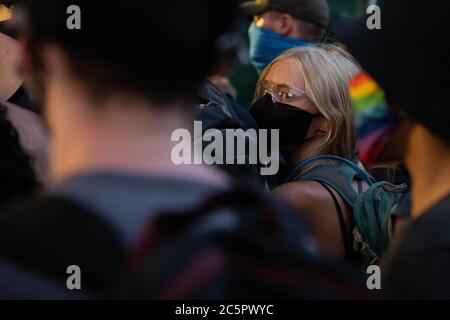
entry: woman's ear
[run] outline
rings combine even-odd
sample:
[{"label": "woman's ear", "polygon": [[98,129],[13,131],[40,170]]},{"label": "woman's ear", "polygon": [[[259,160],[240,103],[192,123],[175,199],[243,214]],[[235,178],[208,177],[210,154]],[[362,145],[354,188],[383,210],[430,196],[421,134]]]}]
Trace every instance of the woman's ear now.
[{"label": "woman's ear", "polygon": [[331,125],[329,121],[324,117],[322,116],[318,116],[320,117],[316,117],[317,121],[316,127],[317,133],[322,134],[320,133],[327,134],[331,131]]}]

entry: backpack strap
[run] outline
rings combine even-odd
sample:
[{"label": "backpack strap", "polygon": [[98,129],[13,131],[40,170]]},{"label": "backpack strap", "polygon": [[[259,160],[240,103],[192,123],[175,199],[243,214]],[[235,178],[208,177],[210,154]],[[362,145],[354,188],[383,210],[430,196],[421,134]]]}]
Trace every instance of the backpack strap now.
[{"label": "backpack strap", "polygon": [[353,162],[347,159],[338,156],[332,155],[319,155],[321,156],[316,156],[309,158],[305,160],[295,167],[291,174],[289,175],[288,180],[296,180],[295,178],[300,174],[302,169],[306,166],[319,161],[332,161],[352,170],[356,174],[363,180],[367,182],[369,186],[376,182],[368,173]]},{"label": "backpack strap", "polygon": [[[359,167],[354,163],[342,157],[331,155],[322,155],[309,158],[300,163],[291,173],[288,178],[288,181],[315,181],[324,183],[333,188],[352,208],[359,193],[353,189],[353,183],[356,178],[366,181],[369,186],[375,182],[373,178],[364,170]],[[318,161],[332,161],[338,164],[328,165],[321,165],[308,170],[304,173],[301,172],[304,167]],[[360,184],[357,188],[361,189]]]},{"label": "backpack strap", "polygon": [[358,194],[354,189],[352,183],[356,176],[354,173],[345,168],[341,166],[329,165],[323,165],[316,167],[309,170],[304,174],[298,176],[297,181],[315,181],[327,185],[337,192],[343,199],[346,203],[353,207],[355,201]]},{"label": "backpack strap", "polygon": [[341,231],[342,232],[345,251],[345,256],[348,258],[352,257],[351,256],[351,248],[348,239],[348,235],[344,217],[343,212],[335,195],[331,189],[324,183],[319,182],[327,191],[331,196],[335,205],[339,220]]},{"label": "backpack strap", "polygon": [[[358,196],[362,191],[362,187],[359,180],[364,179],[368,184],[372,183],[373,179],[362,170],[354,164],[345,159],[334,156],[319,156],[308,159],[303,162],[292,172],[291,177],[295,177],[294,181],[315,181],[322,185],[332,197],[339,220],[345,251],[345,255],[348,259],[352,258],[352,241],[348,238],[348,234],[342,209],[335,195],[331,189],[337,192],[344,201],[353,208]],[[306,165],[321,160],[328,160],[337,161],[337,164],[332,164],[320,165],[309,170],[304,173],[300,173],[301,169]],[[356,179],[358,183],[358,191],[354,190],[353,183]]]}]

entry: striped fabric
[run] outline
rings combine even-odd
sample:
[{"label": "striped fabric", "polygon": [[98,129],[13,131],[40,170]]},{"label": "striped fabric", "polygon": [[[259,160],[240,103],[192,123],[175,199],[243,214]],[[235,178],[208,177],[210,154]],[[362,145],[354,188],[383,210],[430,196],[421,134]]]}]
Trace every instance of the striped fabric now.
[{"label": "striped fabric", "polygon": [[368,165],[373,164],[380,155],[387,143],[398,120],[396,115],[390,111],[383,91],[374,80],[367,73],[363,72],[355,76],[350,83],[350,92],[355,115],[356,123],[359,134],[359,141],[358,146],[360,159],[363,163]]}]

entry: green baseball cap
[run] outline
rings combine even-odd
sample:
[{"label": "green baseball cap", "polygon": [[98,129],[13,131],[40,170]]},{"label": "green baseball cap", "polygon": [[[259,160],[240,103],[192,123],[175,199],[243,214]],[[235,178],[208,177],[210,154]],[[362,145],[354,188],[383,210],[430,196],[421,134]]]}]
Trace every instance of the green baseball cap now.
[{"label": "green baseball cap", "polygon": [[327,28],[329,23],[330,16],[328,4],[326,0],[258,0],[254,1],[243,2],[240,6],[244,13],[249,16],[259,14],[269,10],[272,10],[287,13],[298,19],[312,22],[322,27]]}]

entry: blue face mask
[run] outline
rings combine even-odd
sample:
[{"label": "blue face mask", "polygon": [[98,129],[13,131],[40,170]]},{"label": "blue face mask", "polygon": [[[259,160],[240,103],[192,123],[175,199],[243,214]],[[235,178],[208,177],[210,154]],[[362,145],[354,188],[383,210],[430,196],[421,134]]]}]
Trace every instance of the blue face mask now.
[{"label": "blue face mask", "polygon": [[253,22],[250,27],[248,33],[249,33],[250,47],[250,58],[252,63],[256,70],[260,73],[277,57],[283,52],[289,49],[300,46],[312,46],[315,44],[308,41],[298,39],[288,36],[283,36],[266,28],[257,26],[255,22]]}]

